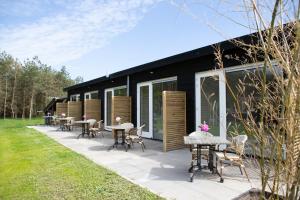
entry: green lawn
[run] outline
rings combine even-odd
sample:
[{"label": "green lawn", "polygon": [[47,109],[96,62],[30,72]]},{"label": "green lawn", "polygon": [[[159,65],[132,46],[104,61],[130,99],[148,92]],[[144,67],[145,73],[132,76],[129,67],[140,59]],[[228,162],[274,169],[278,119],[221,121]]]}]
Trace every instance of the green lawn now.
[{"label": "green lawn", "polygon": [[41,119],[33,120],[0,120],[0,199],[111,199],[162,199],[150,192],[124,179],[113,172],[107,169],[97,165],[78,154],[69,150],[56,142],[32,129],[24,127],[27,125],[42,123]]}]

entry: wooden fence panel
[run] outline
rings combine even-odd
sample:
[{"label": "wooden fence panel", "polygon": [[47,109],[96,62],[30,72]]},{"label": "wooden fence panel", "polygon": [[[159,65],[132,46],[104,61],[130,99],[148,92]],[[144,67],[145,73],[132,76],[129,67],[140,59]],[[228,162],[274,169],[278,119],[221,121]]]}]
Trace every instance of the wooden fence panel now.
[{"label": "wooden fence panel", "polygon": [[66,103],[56,103],[56,114],[57,116],[61,116],[62,113],[67,114],[68,112],[68,104]]},{"label": "wooden fence panel", "polygon": [[82,102],[80,101],[69,101],[68,104],[68,116],[70,117],[74,117],[76,121],[77,120],[81,120],[82,118]]},{"label": "wooden fence panel", "polygon": [[164,152],[168,151],[183,148],[185,147],[183,138],[186,134],[186,93],[182,91],[164,91],[163,94],[163,142]]},{"label": "wooden fence panel", "polygon": [[100,121],[101,117],[101,100],[99,99],[89,99],[84,101],[84,113],[87,119],[97,119],[95,120]]},{"label": "wooden fence panel", "polygon": [[131,122],[131,97],[127,96],[113,96],[112,99],[112,124],[116,124],[116,117],[121,117],[122,121],[122,123],[129,122]]}]

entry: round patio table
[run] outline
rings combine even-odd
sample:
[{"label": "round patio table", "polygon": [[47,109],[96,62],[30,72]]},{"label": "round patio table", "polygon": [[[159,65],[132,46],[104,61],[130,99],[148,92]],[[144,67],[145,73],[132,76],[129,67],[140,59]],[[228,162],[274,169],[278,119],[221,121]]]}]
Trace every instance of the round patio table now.
[{"label": "round patio table", "polygon": [[83,138],[86,133],[89,137],[90,138],[89,126],[89,122],[85,120],[81,120],[83,121],[76,121],[73,123],[80,125],[81,125],[82,129],[82,130],[81,134],[80,133],[77,137],[79,140],[80,136],[82,136]]}]

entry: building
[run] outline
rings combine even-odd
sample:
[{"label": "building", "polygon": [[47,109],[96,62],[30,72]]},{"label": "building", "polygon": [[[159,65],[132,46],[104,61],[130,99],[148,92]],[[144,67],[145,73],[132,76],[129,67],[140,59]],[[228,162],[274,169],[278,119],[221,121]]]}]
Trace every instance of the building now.
[{"label": "building", "polygon": [[[232,86],[233,90],[238,90],[234,86],[239,80],[244,78],[247,72],[252,71],[259,72],[262,65],[260,62],[252,63],[245,50],[236,45],[231,41],[224,41],[217,44],[211,45],[176,55],[117,72],[112,74],[65,88],[68,94],[69,101],[74,102],[81,102],[81,113],[85,113],[85,101],[91,99],[100,100],[99,110],[99,116],[105,123],[105,125],[111,125],[113,120],[112,107],[112,99],[116,96],[127,96],[131,97],[130,104],[131,122],[138,126],[142,124],[146,124],[144,131],[144,137],[159,140],[163,140],[163,108],[162,91],[184,91],[186,95],[185,110],[186,125],[185,134],[195,131],[201,123],[206,122],[210,127],[210,132],[217,136],[226,137],[228,125],[236,123],[234,116],[235,109],[233,100],[224,81],[226,76],[228,84]],[[216,61],[215,51],[215,47],[219,47],[222,52],[224,68],[218,69]],[[250,44],[254,44],[258,41],[255,34],[243,36],[235,39]],[[271,73],[268,73],[268,79],[272,79]],[[251,93],[251,88],[245,91]],[[239,101],[243,101],[242,97]]]}]

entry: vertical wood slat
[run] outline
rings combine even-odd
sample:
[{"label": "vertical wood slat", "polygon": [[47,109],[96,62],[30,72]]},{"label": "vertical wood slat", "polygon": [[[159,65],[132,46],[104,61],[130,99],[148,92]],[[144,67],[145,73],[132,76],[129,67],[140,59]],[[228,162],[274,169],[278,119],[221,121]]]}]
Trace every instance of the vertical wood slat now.
[{"label": "vertical wood slat", "polygon": [[84,113],[87,119],[97,119],[95,120],[100,121],[101,117],[101,100],[99,99],[89,99],[84,101]]},{"label": "vertical wood slat", "polygon": [[184,143],[183,138],[186,134],[186,93],[182,91],[164,91],[163,94],[163,143],[164,151],[176,150],[177,149],[183,148],[185,147]]},{"label": "vertical wood slat", "polygon": [[68,110],[68,104],[66,103],[56,103],[56,114],[57,116],[61,116],[62,113],[67,114]]},{"label": "vertical wood slat", "polygon": [[116,124],[116,117],[121,117],[122,121],[122,123],[129,122],[131,122],[131,97],[129,96],[113,96],[112,99],[112,120],[111,118],[112,124]]},{"label": "vertical wood slat", "polygon": [[68,104],[68,117],[74,117],[76,121],[77,120],[81,120],[82,118],[82,102],[80,101],[69,101]]}]

